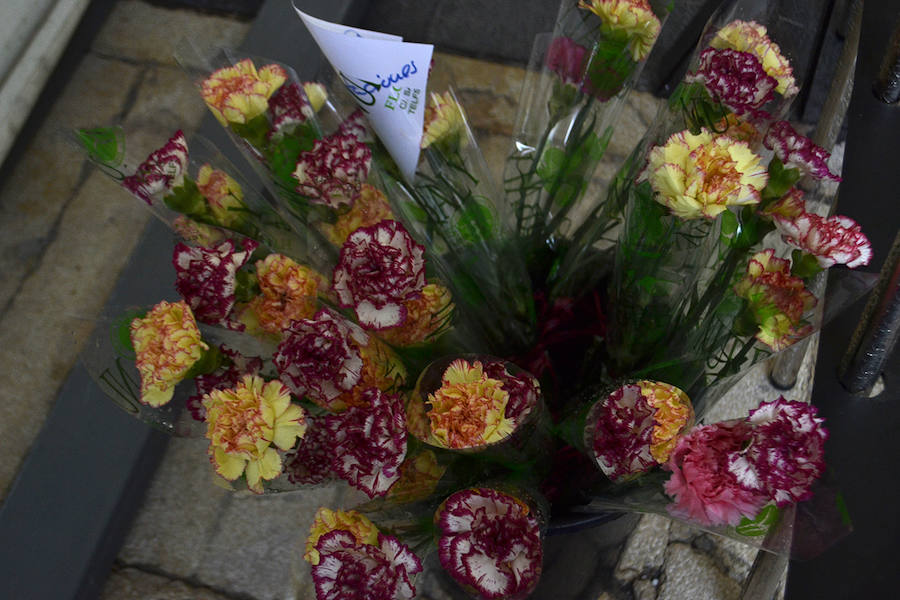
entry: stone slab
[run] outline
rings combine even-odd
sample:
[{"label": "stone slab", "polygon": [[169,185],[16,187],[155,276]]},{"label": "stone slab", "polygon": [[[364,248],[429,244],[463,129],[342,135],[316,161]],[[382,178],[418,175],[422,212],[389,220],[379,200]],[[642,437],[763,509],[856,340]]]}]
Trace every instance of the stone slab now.
[{"label": "stone slab", "polygon": [[183,581],[175,580],[162,576],[132,568],[122,568],[112,570],[99,600],[232,600],[233,596],[218,593],[208,588],[197,586]]},{"label": "stone slab", "polygon": [[737,600],[740,592],[739,584],[720,571],[712,559],[685,544],[673,543],[667,548],[664,572],[662,576],[657,600],[683,600],[689,598],[693,600]]}]

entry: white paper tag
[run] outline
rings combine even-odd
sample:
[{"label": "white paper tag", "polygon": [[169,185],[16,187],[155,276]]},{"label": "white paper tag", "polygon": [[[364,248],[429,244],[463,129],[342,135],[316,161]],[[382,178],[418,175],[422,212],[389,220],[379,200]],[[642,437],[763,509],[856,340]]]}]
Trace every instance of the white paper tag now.
[{"label": "white paper tag", "polygon": [[365,112],[375,131],[397,164],[402,174],[410,183],[413,179],[418,161],[423,130],[428,73],[434,45],[403,42],[401,37],[326,22],[306,14],[295,7],[295,9],[328,60],[361,109]]}]

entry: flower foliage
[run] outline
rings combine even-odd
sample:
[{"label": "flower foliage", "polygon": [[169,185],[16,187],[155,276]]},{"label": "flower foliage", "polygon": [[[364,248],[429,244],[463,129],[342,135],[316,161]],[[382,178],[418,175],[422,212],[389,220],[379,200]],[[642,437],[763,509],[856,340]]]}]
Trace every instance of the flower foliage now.
[{"label": "flower foliage", "polygon": [[349,236],[341,249],[339,261],[333,272],[333,288],[342,307],[353,308],[362,327],[380,330],[403,324],[407,316],[406,302],[417,297],[425,285],[425,271],[424,248],[413,240],[402,224],[388,219],[373,226],[358,229]]},{"label": "flower foliage", "polygon": [[776,156],[788,167],[798,168],[802,172],[819,179],[830,179],[836,181],[841,181],[840,177],[831,173],[827,164],[830,154],[807,138],[797,133],[787,121],[779,121],[772,124],[769,128],[764,139],[765,146],[774,151]]},{"label": "flower foliage", "polygon": [[794,218],[775,217],[774,221],[785,242],[815,257],[820,267],[829,268],[836,264],[843,264],[850,268],[867,265],[872,257],[871,244],[857,223],[848,217],[838,215],[826,218],[810,213],[804,213]]},{"label": "flower foliage", "polygon": [[269,98],[278,90],[287,79],[287,72],[277,64],[266,65],[257,70],[251,59],[244,59],[232,66],[222,68],[212,73],[201,85],[201,95],[209,108],[222,125],[226,126],[230,123],[244,124],[267,111]]},{"label": "flower foliage", "polygon": [[702,83],[711,95],[739,115],[755,112],[771,99],[777,83],[775,79],[766,73],[756,56],[752,54],[729,49],[706,48],[701,54],[697,71],[686,76],[685,81],[689,83],[696,82]]},{"label": "flower foliage", "polygon": [[298,184],[296,190],[309,198],[310,203],[322,205],[337,209],[343,205],[352,206],[368,176],[371,163],[371,150],[352,135],[335,134],[330,137],[316,140],[311,151],[300,153],[292,176]]},{"label": "flower foliage", "polygon": [[394,537],[379,533],[376,544],[359,543],[349,531],[337,530],[321,536],[316,545],[320,562],[312,567],[312,575],[315,586],[317,600],[411,600],[415,595],[415,588],[412,583],[413,577],[422,570],[421,562],[410,549]]},{"label": "flower foliage", "polygon": [[651,50],[661,29],[661,22],[656,16],[647,0],[580,0],[578,7],[595,13],[601,20],[603,30],[615,34],[623,35],[628,38],[633,60],[637,62],[645,59]]},{"label": "flower foliage", "polygon": [[173,262],[176,273],[175,288],[189,305],[197,319],[204,323],[213,324],[225,323],[235,304],[236,272],[247,263],[252,253],[258,246],[257,241],[245,240],[243,250],[237,251],[235,243],[231,240],[224,240],[211,248],[191,247],[181,243],[177,244],[174,251]]},{"label": "flower foliage", "polygon": [[130,192],[147,203],[152,205],[154,195],[168,191],[181,183],[188,161],[188,149],[184,133],[179,129],[168,141],[163,147],[151,153],[145,161],[139,165],[135,172],[122,180],[121,185]]},{"label": "flower foliage", "polygon": [[450,496],[437,511],[435,519],[440,531],[438,546],[440,564],[457,582],[486,599],[513,599],[524,598],[533,590],[540,576],[542,564],[542,547],[539,521],[526,504],[505,493],[490,488],[474,488],[460,491]]},{"label": "flower foliage", "polygon": [[656,146],[650,151],[647,177],[656,194],[657,201],[669,208],[675,216],[685,219],[692,219],[701,217],[714,218],[729,206],[755,204],[761,200],[760,192],[769,180],[766,168],[761,164],[759,156],[752,152],[747,144],[724,136],[714,137],[705,129],[695,135],[686,130],[672,135],[663,146]]},{"label": "flower foliage", "polygon": [[789,61],[782,53],[780,47],[770,39],[764,26],[752,21],[735,20],[718,31],[710,43],[711,48],[721,49],[727,48],[742,52],[752,53],[758,59],[766,73],[777,81],[776,91],[784,97],[791,97],[799,91],[793,76],[793,71]]},{"label": "flower foliage", "polygon": [[246,478],[248,488],[257,493],[262,493],[262,480],[271,480],[282,473],[282,460],[275,448],[286,451],[293,447],[298,437],[302,438],[306,431],[305,413],[301,407],[292,403],[287,389],[278,381],[266,382],[258,376],[245,376],[236,387],[226,390],[214,390],[204,398],[203,403],[207,413],[207,437],[210,441],[209,453],[216,472],[228,481],[233,481],[243,474]]},{"label": "flower foliage", "polygon": [[803,280],[790,274],[790,261],[774,257],[774,250],[768,249],[754,255],[749,262],[745,276],[735,285],[734,290],[737,295],[747,301],[749,310],[759,328],[755,338],[777,351],[787,347],[810,332],[813,327],[803,319],[805,313],[816,305],[816,298],[806,289]]},{"label": "flower foliage", "polygon": [[141,386],[140,401],[155,408],[168,403],[173,397],[175,385],[182,380],[209,347],[203,342],[193,314],[188,304],[183,301],[172,303],[161,301],[145,317],[133,319],[130,326],[130,338],[136,354],[136,366],[141,376]]}]

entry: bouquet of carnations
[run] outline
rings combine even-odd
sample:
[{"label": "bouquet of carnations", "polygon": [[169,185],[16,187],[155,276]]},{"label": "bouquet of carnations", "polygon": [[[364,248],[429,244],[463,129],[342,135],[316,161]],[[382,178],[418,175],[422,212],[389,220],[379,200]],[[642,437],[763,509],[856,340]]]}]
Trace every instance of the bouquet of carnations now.
[{"label": "bouquet of carnations", "polygon": [[[825,430],[813,406],[780,398],[767,400],[741,420],[699,425],[705,411],[749,366],[813,333],[817,322],[811,279],[830,265],[860,266],[870,260],[869,244],[852,220],[815,213],[826,198],[820,193],[804,204],[801,177],[839,179],[826,166],[827,154],[780,119],[798,89],[788,59],[763,26],[732,1],[712,18],[686,76],[604,193],[592,193],[592,180],[620,108],[659,32],[669,7],[644,0],[563,0],[555,33],[537,44],[501,186],[493,182],[453,90],[427,90],[431,47],[361,30],[352,38],[330,24],[300,14],[339,75],[340,86],[300,81],[286,65],[225,52],[190,71],[205,102],[266,183],[253,186],[207,144],[177,134],[135,168],[125,164],[121,129],[78,130],[79,140],[92,158],[181,237],[172,254],[180,300],[129,311],[99,329],[89,367],[104,390],[138,418],[180,435],[204,435],[212,468],[222,480],[260,494],[344,481],[370,498],[356,510],[319,510],[305,552],[319,598],[413,598],[423,556],[436,549],[442,569],[474,598],[525,598],[535,589],[542,569],[542,540],[555,518],[573,511],[657,511],[758,544],[785,507],[807,499],[824,471]],[[371,66],[386,57],[401,65],[385,76]]]}]

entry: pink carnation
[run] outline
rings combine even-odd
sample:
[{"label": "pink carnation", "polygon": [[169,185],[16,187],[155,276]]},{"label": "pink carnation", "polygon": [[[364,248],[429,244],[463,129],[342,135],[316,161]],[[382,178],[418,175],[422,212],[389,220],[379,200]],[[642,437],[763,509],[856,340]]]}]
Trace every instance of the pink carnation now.
[{"label": "pink carnation", "polygon": [[171,190],[175,186],[179,184],[187,166],[188,158],[188,150],[186,140],[182,131],[178,130],[163,147],[151,153],[145,161],[136,169],[135,173],[123,179],[121,185],[139,198],[152,205],[154,195]]},{"label": "pink carnation", "polygon": [[871,244],[857,223],[848,217],[838,215],[826,218],[814,214],[804,213],[795,218],[788,218],[776,215],[774,221],[785,242],[815,256],[819,265],[823,268],[828,268],[836,264],[843,264],[850,268],[867,265],[872,257]]},{"label": "pink carnation", "polygon": [[410,549],[393,537],[379,533],[377,545],[358,542],[352,533],[344,530],[335,530],[321,536],[315,546],[320,558],[318,563],[312,567],[312,575],[315,586],[317,600],[411,600],[416,592],[412,582],[415,575],[423,570],[421,562]]},{"label": "pink carnation", "polygon": [[332,401],[344,392],[351,390],[360,380],[363,364],[358,345],[366,345],[369,337],[357,326],[330,309],[323,308],[313,318],[295,321],[285,330],[283,340],[279,345],[273,359],[281,380],[295,395],[308,397],[321,406],[329,407]]},{"label": "pink carnation", "polygon": [[391,220],[385,220],[373,226],[359,228],[350,235],[341,248],[339,262],[333,273],[333,288],[342,307],[354,309],[359,322],[364,327],[379,330],[397,326],[406,321],[407,311],[404,303],[418,297],[425,284],[424,248],[413,240],[401,223]]},{"label": "pink carnation", "polygon": [[685,82],[701,82],[711,95],[739,115],[755,112],[771,99],[778,82],[766,73],[758,58],[750,53],[727,49],[706,48],[701,54],[697,72],[686,75]]},{"label": "pink carnation", "polygon": [[336,209],[342,205],[351,206],[359,193],[361,186],[367,179],[371,161],[371,152],[368,147],[351,135],[336,134],[327,138],[316,140],[312,150],[300,154],[293,176],[298,183],[297,191],[309,198],[312,203],[324,205]]},{"label": "pink carnation", "polygon": [[189,398],[185,404],[194,419],[201,422],[206,420],[206,409],[202,402],[204,396],[215,390],[226,390],[236,387],[246,375],[257,375],[262,368],[264,362],[258,357],[246,357],[239,352],[222,345],[218,349],[226,359],[220,367],[211,373],[195,376],[194,381],[197,393]]},{"label": "pink carnation", "polygon": [[692,520],[704,525],[737,525],[743,516],[753,518],[769,500],[754,469],[747,464],[742,470],[734,468],[734,460],[748,445],[752,427],[746,422],[724,423],[698,427],[680,439],[666,466],[673,476],[665,483],[665,492],[676,500],[666,508],[675,516]]},{"label": "pink carnation", "polygon": [[779,397],[776,401],[764,403],[750,412],[748,419],[753,428],[750,445],[742,457],[732,459],[733,469],[739,470],[743,461],[748,462],[754,469],[769,497],[781,507],[811,498],[811,485],[825,472],[824,445],[829,433],[822,426],[824,419],[817,417],[817,409],[812,405]]},{"label": "pink carnation", "polygon": [[375,387],[364,391],[363,398],[369,404],[364,407],[352,407],[343,413],[327,417],[327,426],[331,431],[334,449],[333,471],[370,497],[383,496],[400,477],[399,468],[406,456],[407,446],[406,413],[400,397],[384,393]]},{"label": "pink carnation", "polygon": [[542,547],[539,521],[524,503],[504,493],[489,488],[475,488],[456,492],[445,501],[437,516],[440,538],[438,544],[440,564],[463,587],[476,590],[480,598],[512,600],[527,597],[539,581],[542,565]]},{"label": "pink carnation", "polygon": [[556,73],[565,84],[580,85],[584,76],[585,60],[587,50],[569,37],[558,37],[553,39],[547,51],[546,58],[546,67]]},{"label": "pink carnation", "polygon": [[831,173],[827,164],[830,154],[807,138],[797,133],[787,121],[777,121],[770,126],[764,139],[764,145],[774,152],[785,166],[798,169],[802,172],[819,179],[827,178],[836,181],[841,181],[840,177]]},{"label": "pink carnation", "polygon": [[195,316],[199,321],[210,324],[223,324],[235,305],[236,272],[246,264],[259,244],[250,239],[243,241],[244,251],[236,251],[235,243],[231,240],[224,240],[211,248],[191,247],[181,242],[174,247],[173,262],[176,272],[175,288],[190,306]]}]

